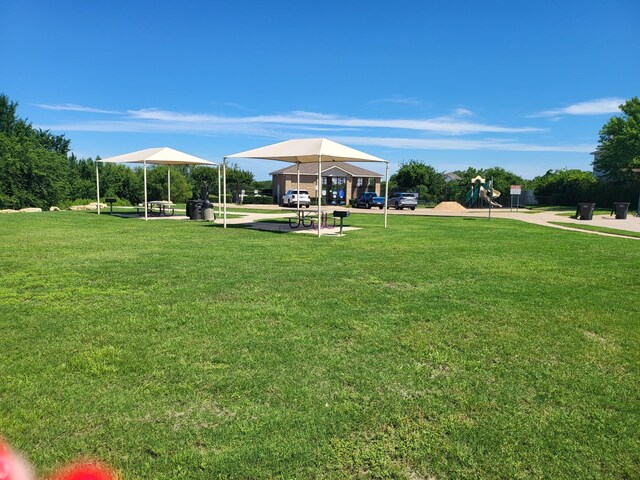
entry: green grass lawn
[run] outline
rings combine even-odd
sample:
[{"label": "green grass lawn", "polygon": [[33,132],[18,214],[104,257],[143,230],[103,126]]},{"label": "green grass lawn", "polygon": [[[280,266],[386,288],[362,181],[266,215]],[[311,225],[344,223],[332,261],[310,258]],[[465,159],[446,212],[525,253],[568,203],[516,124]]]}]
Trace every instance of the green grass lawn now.
[{"label": "green grass lawn", "polygon": [[352,214],[348,223],[365,228],[337,239],[219,227],[199,222],[141,221],[71,212],[0,216],[0,433],[34,463],[40,475],[78,456],[98,457],[118,468],[126,479],[297,478],[640,478],[640,243],[537,226],[510,220],[390,216],[388,230],[383,230],[380,216]]},{"label": "green grass lawn", "polygon": [[549,223],[557,225],[569,227],[577,229],[607,233],[622,236],[632,237],[636,238],[640,238],[640,233],[638,232],[617,229],[615,228],[601,227],[599,226],[578,224],[569,222],[549,222]]}]

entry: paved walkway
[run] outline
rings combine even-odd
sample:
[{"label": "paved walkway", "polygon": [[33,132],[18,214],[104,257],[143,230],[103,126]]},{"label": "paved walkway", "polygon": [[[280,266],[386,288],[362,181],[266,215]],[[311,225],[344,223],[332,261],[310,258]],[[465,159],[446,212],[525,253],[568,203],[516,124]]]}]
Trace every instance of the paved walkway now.
[{"label": "paved walkway", "polygon": [[[228,212],[229,215],[242,215],[241,217],[235,218],[227,218],[227,225],[235,225],[252,223],[258,220],[280,219],[284,218],[295,217],[295,212],[290,212],[284,211],[281,213],[240,213],[238,210],[233,212]],[[218,224],[223,224],[223,220],[222,216],[218,216],[217,209],[215,223]]]},{"label": "paved walkway", "polygon": [[[564,212],[556,211],[544,211],[533,213],[528,210],[521,209],[517,212],[508,208],[496,208],[491,210],[491,217],[512,219],[543,226],[604,236],[621,236],[611,234],[555,225],[549,222],[575,223],[577,225],[588,225],[635,232],[640,232],[640,217],[629,216],[624,220],[616,220],[614,216],[602,215],[595,215],[591,221],[578,220],[559,214],[564,213],[575,214],[573,210],[568,210]],[[388,210],[389,216],[403,215],[414,216],[464,217],[487,218],[489,214],[489,209],[471,209],[464,211],[453,211],[437,210],[430,208],[418,208],[414,210]],[[270,213],[261,214],[253,213],[243,214],[243,218],[228,219],[227,224],[242,224],[264,219],[289,217],[294,216],[295,209],[280,207],[273,205],[248,205],[244,207],[254,210],[281,210],[282,214]],[[359,209],[349,208],[353,213],[364,214],[383,215],[383,210],[377,209]],[[347,210],[347,207],[323,207],[324,211]],[[239,214],[243,207],[227,206],[233,210],[234,215]],[[640,238],[624,237],[634,240],[640,240]],[[216,223],[222,223],[222,219],[216,219]]]}]

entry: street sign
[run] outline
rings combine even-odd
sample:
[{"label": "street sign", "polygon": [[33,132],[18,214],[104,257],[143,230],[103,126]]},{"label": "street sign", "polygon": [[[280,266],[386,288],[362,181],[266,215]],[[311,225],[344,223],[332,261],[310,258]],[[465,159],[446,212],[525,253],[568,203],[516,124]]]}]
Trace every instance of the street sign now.
[{"label": "street sign", "polygon": [[511,185],[510,188],[511,210],[513,209],[513,205],[514,195],[516,198],[516,211],[518,211],[519,207],[519,199],[521,194],[522,188],[520,185]]}]

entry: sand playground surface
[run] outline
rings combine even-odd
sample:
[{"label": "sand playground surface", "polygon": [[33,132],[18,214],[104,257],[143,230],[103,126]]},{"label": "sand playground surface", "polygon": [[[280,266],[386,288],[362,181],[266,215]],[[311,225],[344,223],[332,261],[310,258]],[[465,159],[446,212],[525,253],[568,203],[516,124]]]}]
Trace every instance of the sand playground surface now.
[{"label": "sand playground surface", "polygon": [[438,211],[467,211],[467,208],[466,208],[457,202],[449,201],[447,202],[442,202],[433,208],[433,210]]}]

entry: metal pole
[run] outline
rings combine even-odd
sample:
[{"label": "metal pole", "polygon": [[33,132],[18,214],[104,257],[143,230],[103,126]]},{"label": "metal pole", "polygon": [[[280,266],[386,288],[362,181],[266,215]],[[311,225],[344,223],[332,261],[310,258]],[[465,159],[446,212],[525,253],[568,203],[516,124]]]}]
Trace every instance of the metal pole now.
[{"label": "metal pole", "polygon": [[489,213],[488,217],[490,221],[491,216],[492,206],[492,201],[491,199],[493,190],[492,185],[492,180],[490,184],[489,182],[489,187],[490,187],[487,191],[487,195],[489,206]]},{"label": "metal pole", "polygon": [[147,194],[147,164],[145,159],[144,164],[144,203],[145,217],[145,221],[148,220],[148,207],[147,203],[148,199]]},{"label": "metal pole", "polygon": [[322,163],[321,156],[320,154],[318,161],[318,214],[317,225],[318,233],[318,237],[320,237],[321,219],[321,207],[322,185],[321,167]]},{"label": "metal pole", "polygon": [[224,209],[223,218],[223,226],[225,230],[227,226],[227,212],[226,191],[226,157],[223,162],[223,206],[224,204],[223,211]]},{"label": "metal pole", "polygon": [[221,209],[222,209],[221,188],[221,171],[219,163],[218,165],[218,211],[218,215],[220,218],[222,212]]},{"label": "metal pole", "polygon": [[100,189],[99,180],[99,174],[98,163],[96,160],[95,164],[96,170],[96,180],[97,200],[97,212],[99,216],[100,214],[100,194],[99,187]]},{"label": "metal pole", "polygon": [[296,194],[297,200],[297,210],[300,210],[300,163],[298,162],[296,163],[297,169],[297,196]]},{"label": "metal pole", "polygon": [[170,165],[168,165],[168,200],[170,203],[171,199],[170,195],[171,185],[171,180],[170,169]]},{"label": "metal pole", "polygon": [[388,192],[389,174],[388,176],[389,170],[389,163],[387,160],[386,164],[385,183],[385,194],[384,215],[384,228],[387,228],[388,202]]}]

